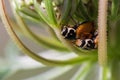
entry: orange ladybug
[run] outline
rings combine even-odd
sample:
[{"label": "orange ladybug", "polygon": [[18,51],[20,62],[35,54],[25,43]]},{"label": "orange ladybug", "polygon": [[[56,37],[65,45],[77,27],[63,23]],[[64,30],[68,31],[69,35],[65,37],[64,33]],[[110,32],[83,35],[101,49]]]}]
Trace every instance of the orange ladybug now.
[{"label": "orange ladybug", "polygon": [[73,40],[78,39],[84,39],[91,38],[93,35],[95,31],[95,27],[93,22],[89,22],[87,21],[85,22],[84,22],[80,24],[74,25],[73,27],[69,26],[63,26],[63,27],[61,31],[62,36],[63,35],[65,39]]},{"label": "orange ladybug", "polygon": [[85,22],[84,22],[78,25],[74,25],[73,27],[69,26],[64,26],[62,29],[61,33],[64,37],[65,39],[74,40],[75,40],[76,47],[77,46],[81,48],[86,49],[88,50],[97,48],[98,44],[98,33],[99,32],[95,31],[95,27],[93,22],[87,21]]},{"label": "orange ladybug", "polygon": [[90,40],[90,38],[84,39],[76,39],[76,43],[75,41],[76,46],[77,46],[84,49],[88,50],[92,49],[96,49],[98,46],[98,32],[96,32],[98,31],[94,32],[93,36]]},{"label": "orange ladybug", "polygon": [[88,39],[92,38],[93,34],[95,31],[95,27],[93,22],[84,22],[78,26],[76,30],[76,39]]},{"label": "orange ladybug", "polygon": [[77,27],[76,32],[76,41],[75,42],[76,46],[80,47],[81,48],[89,50],[92,49],[96,49],[98,45],[98,31],[96,30],[95,32],[95,27],[93,22],[85,22],[81,24]]}]

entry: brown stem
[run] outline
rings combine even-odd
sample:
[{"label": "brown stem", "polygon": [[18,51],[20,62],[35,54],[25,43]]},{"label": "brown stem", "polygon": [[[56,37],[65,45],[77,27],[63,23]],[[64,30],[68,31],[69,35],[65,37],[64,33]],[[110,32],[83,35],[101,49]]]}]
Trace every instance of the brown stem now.
[{"label": "brown stem", "polygon": [[98,16],[98,27],[99,37],[98,42],[99,40],[98,47],[98,58],[99,64],[103,66],[106,65],[107,61],[107,12],[108,4],[108,0],[99,0],[99,7],[98,11],[99,9]]}]

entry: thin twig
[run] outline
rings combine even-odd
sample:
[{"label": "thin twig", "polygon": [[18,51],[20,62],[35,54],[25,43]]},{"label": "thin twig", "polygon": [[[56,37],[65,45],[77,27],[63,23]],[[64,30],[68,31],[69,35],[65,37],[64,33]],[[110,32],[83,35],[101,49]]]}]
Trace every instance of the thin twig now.
[{"label": "thin twig", "polygon": [[99,7],[98,11],[99,9],[98,16],[98,26],[99,38],[98,42],[99,40],[98,47],[98,58],[99,64],[103,66],[106,65],[107,61],[107,14],[108,0],[99,0]]}]

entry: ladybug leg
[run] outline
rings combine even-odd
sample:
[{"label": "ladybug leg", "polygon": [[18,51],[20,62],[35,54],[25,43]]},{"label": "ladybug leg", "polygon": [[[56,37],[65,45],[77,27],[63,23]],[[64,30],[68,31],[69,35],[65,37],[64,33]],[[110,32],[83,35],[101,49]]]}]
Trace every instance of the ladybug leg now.
[{"label": "ladybug leg", "polygon": [[94,49],[95,45],[93,40],[92,39],[88,39],[80,40],[82,39],[77,39],[76,42],[76,46],[77,46],[83,49],[88,50]]},{"label": "ladybug leg", "polygon": [[94,38],[95,48],[99,47],[98,46],[98,36],[96,36],[95,40]]},{"label": "ladybug leg", "polygon": [[77,44],[75,45],[79,47],[83,44],[82,43],[81,39],[76,39],[75,44]]}]

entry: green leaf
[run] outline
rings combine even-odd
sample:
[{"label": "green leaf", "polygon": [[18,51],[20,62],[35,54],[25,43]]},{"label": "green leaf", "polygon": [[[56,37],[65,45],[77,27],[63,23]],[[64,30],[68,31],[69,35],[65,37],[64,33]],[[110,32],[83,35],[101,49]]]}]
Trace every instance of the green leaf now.
[{"label": "green leaf", "polygon": [[119,80],[120,78],[120,70],[119,59],[114,58],[112,61],[111,66],[111,80]]},{"label": "green leaf", "polygon": [[89,72],[90,71],[92,66],[93,66],[93,63],[87,62],[82,65],[81,66],[79,70],[78,69],[78,73],[77,71],[76,73],[72,79],[70,80],[84,80],[86,76]]},{"label": "green leaf", "polygon": [[112,0],[111,13],[111,17],[112,19],[116,19],[118,15],[119,8],[120,4],[119,0]]},{"label": "green leaf", "polygon": [[[33,79],[38,80],[54,80],[54,78],[55,78],[62,75],[63,74],[64,74],[73,68],[73,66],[66,66],[62,67],[56,67],[47,71],[46,71],[35,77],[33,77]],[[54,74],[53,75],[53,73],[54,73]]]},{"label": "green leaf", "polygon": [[12,20],[11,20],[7,14],[6,9],[3,5],[4,5],[3,2],[3,0],[1,0],[0,3],[1,16],[3,21],[4,21],[5,27],[7,30],[10,36],[19,48],[26,54],[35,60],[45,65],[53,66],[57,65],[55,66],[60,65],[66,65],[75,64],[79,63],[79,64],[83,62],[83,61],[87,61],[91,59],[92,58],[93,60],[96,56],[95,55],[93,56],[94,55],[90,56],[91,55],[87,56],[82,56],[71,58],[73,59],[61,60],[49,59],[44,57],[37,54],[32,51],[26,46],[25,45],[20,39],[17,35],[14,30],[14,24]]},{"label": "green leaf", "polygon": [[87,9],[90,19],[95,21],[96,19],[97,21],[98,13],[98,0],[90,0],[88,4],[86,5],[88,5]]},{"label": "green leaf", "polygon": [[[32,40],[41,45],[41,44],[46,47],[49,48],[55,49],[61,51],[65,51],[68,49],[66,48],[58,41],[52,38],[51,37],[51,41],[50,38],[40,35],[38,36],[32,32],[29,28],[25,23],[23,19],[19,16],[20,15],[16,13],[15,16],[16,14],[16,19],[20,27],[25,35]],[[15,24],[15,23],[14,22],[14,24]],[[17,25],[17,24],[16,23],[16,25]]]},{"label": "green leaf", "polygon": [[[12,5],[13,7],[11,7],[23,17],[31,20],[31,21],[35,21],[35,22],[44,22],[43,19],[34,10],[31,10],[28,6],[22,6],[19,8],[19,6],[20,4],[16,0],[13,0],[14,3],[15,5],[15,7]],[[13,4],[11,3],[11,4]],[[38,17],[39,16],[39,17]]]},{"label": "green leaf", "polygon": [[[9,65],[3,66],[3,64],[0,68],[0,80],[3,80],[6,76],[7,74],[8,76],[8,73],[12,72],[11,71],[9,67],[11,66],[7,67]],[[0,63],[0,65],[1,65],[1,64]]]},{"label": "green leaf", "polygon": [[70,2],[72,2],[71,15],[73,15],[77,8],[78,2],[78,0],[73,0]]},{"label": "green leaf", "polygon": [[96,9],[98,8],[98,0],[92,0],[95,10]]},{"label": "green leaf", "polygon": [[103,75],[103,79],[101,80],[108,80],[108,68],[106,67],[104,67],[102,75]]},{"label": "green leaf", "polygon": [[40,24],[41,22],[44,23],[46,22],[43,21],[39,18],[35,18],[28,15],[24,13],[20,13],[20,16],[27,20]]},{"label": "green leaf", "polygon": [[91,20],[91,19],[88,12],[86,7],[84,5],[81,0],[80,0],[78,6],[78,12],[82,15],[80,16],[84,17],[85,20]]},{"label": "green leaf", "polygon": [[62,24],[62,25],[67,23],[69,20],[69,18],[72,6],[72,0],[64,0],[63,11],[62,12],[63,14],[61,16],[60,24]]},{"label": "green leaf", "polygon": [[52,0],[44,0],[45,4],[45,7],[46,11],[51,23],[52,24],[57,27],[58,27],[58,25],[55,13],[54,8],[52,4]]},{"label": "green leaf", "polygon": [[29,17],[33,18],[35,20],[39,20],[40,22],[44,22],[42,18],[37,16],[39,16],[39,15],[33,11],[27,8],[22,8],[21,10],[17,10],[20,14],[24,14],[26,16],[21,15],[24,17],[28,16]]},{"label": "green leaf", "polygon": [[39,6],[41,6],[36,2],[38,1],[34,0],[34,4],[35,10],[39,15],[38,17],[42,18],[44,21],[45,22],[50,26],[54,28],[55,26],[52,24],[51,23],[49,16],[48,18],[47,15],[43,15],[45,14],[41,11]]}]

